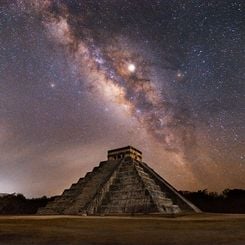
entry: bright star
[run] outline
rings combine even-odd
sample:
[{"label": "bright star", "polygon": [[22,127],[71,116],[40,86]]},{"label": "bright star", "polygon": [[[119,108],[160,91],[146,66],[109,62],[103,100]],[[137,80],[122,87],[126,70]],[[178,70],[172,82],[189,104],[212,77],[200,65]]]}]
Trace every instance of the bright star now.
[{"label": "bright star", "polygon": [[178,72],[177,75],[177,77],[182,77],[182,73],[180,72]]},{"label": "bright star", "polygon": [[133,64],[129,64],[128,66],[128,70],[133,73],[134,71],[135,73],[136,68],[137,67]]},{"label": "bright star", "polygon": [[55,84],[54,83],[50,83],[50,87],[53,88],[55,87]]}]

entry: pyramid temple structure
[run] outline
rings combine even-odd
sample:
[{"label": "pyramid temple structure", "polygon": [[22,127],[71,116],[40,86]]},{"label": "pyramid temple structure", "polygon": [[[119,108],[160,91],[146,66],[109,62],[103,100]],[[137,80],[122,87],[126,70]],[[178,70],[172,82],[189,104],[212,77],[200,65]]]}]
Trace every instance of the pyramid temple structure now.
[{"label": "pyramid temple structure", "polygon": [[108,151],[108,157],[107,161],[102,161],[98,166],[94,168],[92,172],[88,172],[84,177],[79,179],[77,183],[72,184],[70,188],[65,190],[62,195],[58,196],[45,207],[39,209],[38,214],[51,215],[56,214],[79,215],[100,215],[145,214],[175,214],[201,212],[197,207],[187,200],[172,186],[145,163],[142,160],[142,152],[131,146],[125,147]]}]

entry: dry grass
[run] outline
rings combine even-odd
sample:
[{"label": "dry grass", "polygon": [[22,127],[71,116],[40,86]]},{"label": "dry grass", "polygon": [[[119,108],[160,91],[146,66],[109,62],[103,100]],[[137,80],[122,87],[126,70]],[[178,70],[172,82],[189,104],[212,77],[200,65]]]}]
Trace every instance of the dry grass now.
[{"label": "dry grass", "polygon": [[57,245],[80,244],[78,245],[103,244],[109,245],[126,244],[133,244],[146,245],[150,244],[183,245],[214,245],[218,244],[245,245],[245,215],[228,215],[200,214],[202,215],[186,216],[175,218],[143,217],[87,217],[65,216],[16,216],[18,217],[4,216],[0,216],[0,245],[28,245],[32,244],[39,245],[44,245],[48,244]]}]

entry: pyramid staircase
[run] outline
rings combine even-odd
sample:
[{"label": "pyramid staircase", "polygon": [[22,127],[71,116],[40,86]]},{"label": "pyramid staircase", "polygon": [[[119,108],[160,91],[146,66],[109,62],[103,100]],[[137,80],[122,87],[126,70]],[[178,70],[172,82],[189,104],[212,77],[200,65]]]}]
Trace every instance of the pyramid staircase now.
[{"label": "pyramid staircase", "polygon": [[130,158],[128,161],[124,161],[120,166],[118,170],[117,174],[109,190],[106,194],[99,208],[98,213],[103,213],[107,214],[114,213],[152,213],[156,212],[165,213],[177,213],[181,211],[178,206],[173,204],[172,199],[167,198],[160,188],[149,176],[139,164],[137,161],[132,161]]},{"label": "pyramid staircase", "polygon": [[[120,153],[115,155],[115,150],[108,157],[108,161],[101,162],[99,166],[94,168],[92,172],[87,173],[84,178],[79,179],[79,181],[66,190],[59,196],[45,207],[39,209],[37,214],[58,214],[81,215],[85,214],[92,215],[99,215],[146,213],[175,214],[186,212],[200,212],[200,210],[182,196],[168,183],[150,168],[147,164],[142,162],[138,151],[132,155],[123,155],[121,154],[123,148],[117,149],[116,153]],[[132,151],[130,146],[125,149]],[[133,147],[133,151],[137,150]]]}]

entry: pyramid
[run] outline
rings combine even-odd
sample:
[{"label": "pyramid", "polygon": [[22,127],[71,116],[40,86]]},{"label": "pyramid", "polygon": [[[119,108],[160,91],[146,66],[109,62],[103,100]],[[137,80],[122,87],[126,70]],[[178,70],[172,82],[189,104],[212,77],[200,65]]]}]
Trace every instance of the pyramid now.
[{"label": "pyramid", "polygon": [[47,206],[39,209],[37,214],[51,215],[55,214],[76,215],[102,215],[137,214],[173,214],[186,213],[201,212],[197,207],[187,200],[172,186],[160,176],[155,171],[142,161],[142,152],[131,146],[120,148],[108,151],[108,160],[100,162],[99,166],[94,168],[92,172],[88,172],[84,177],[79,179],[77,183],[72,184],[70,188],[65,190],[62,194],[47,204]]}]

